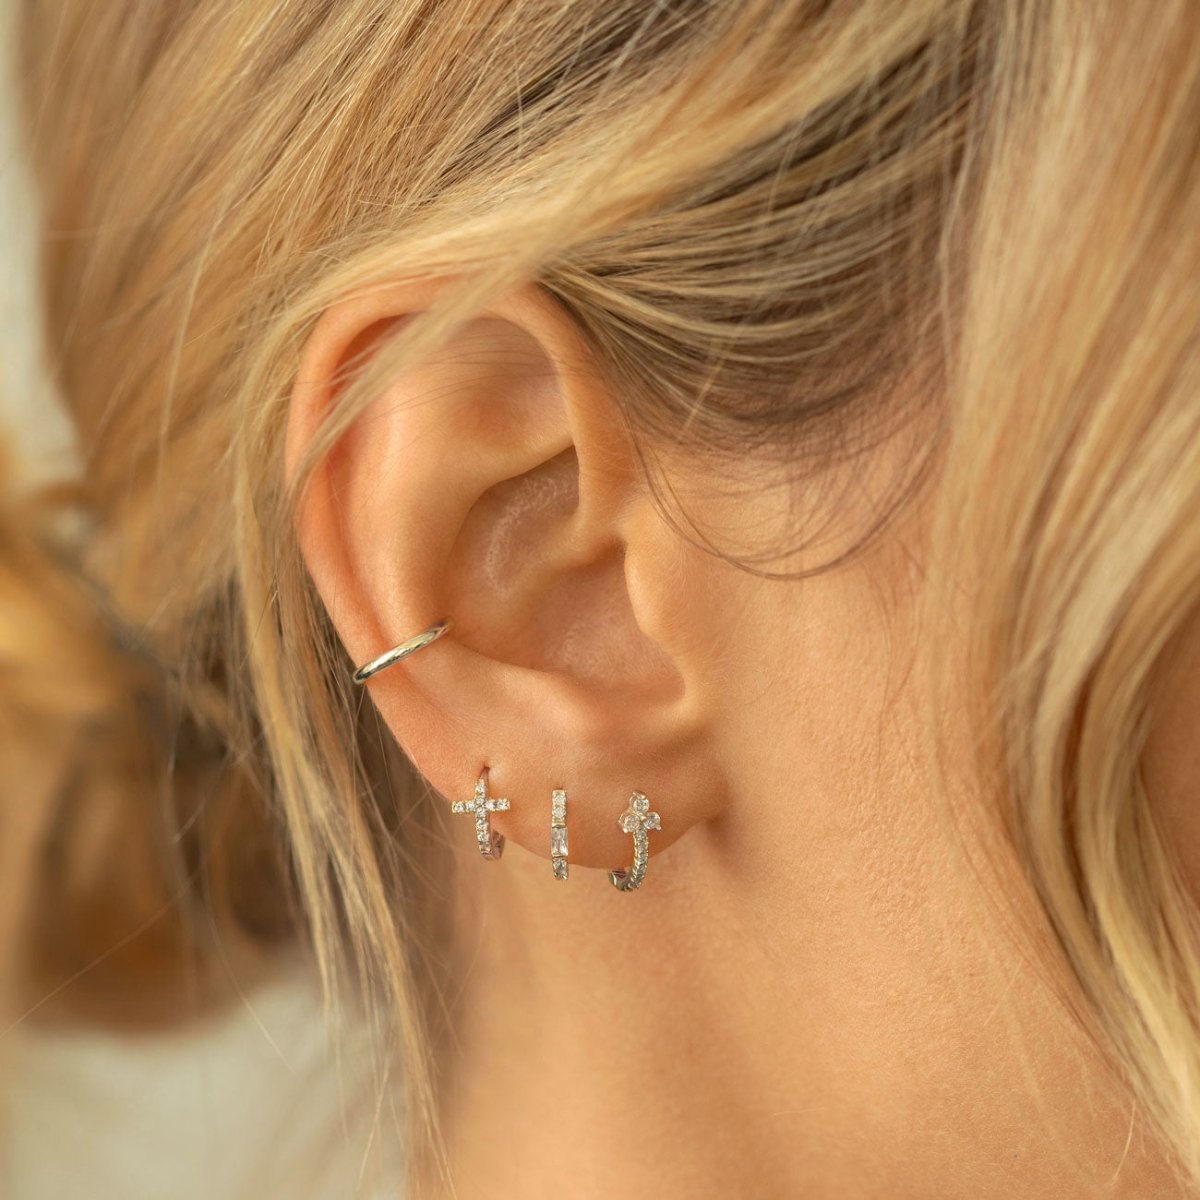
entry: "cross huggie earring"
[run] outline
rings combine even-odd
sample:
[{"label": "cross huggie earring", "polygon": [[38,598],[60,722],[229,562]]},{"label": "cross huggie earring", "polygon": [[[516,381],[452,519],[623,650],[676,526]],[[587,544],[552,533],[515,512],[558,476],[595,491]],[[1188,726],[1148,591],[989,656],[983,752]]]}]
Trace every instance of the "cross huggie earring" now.
[{"label": "cross huggie earring", "polygon": [[610,883],[621,891],[632,891],[639,887],[643,880],[648,860],[648,830],[660,830],[661,824],[659,813],[650,810],[648,797],[636,791],[631,794],[628,806],[618,819],[619,829],[633,836],[633,862],[629,870],[609,870]]},{"label": "cross huggie earring", "polygon": [[568,837],[566,819],[567,794],[565,790],[557,789],[552,792],[551,836],[551,858],[553,873],[556,879],[564,880],[568,879]]},{"label": "cross huggie earring", "polygon": [[493,798],[488,795],[489,769],[484,767],[477,781],[474,796],[471,801],[457,801],[452,803],[452,813],[471,813],[475,818],[477,844],[482,857],[488,860],[500,860],[506,842],[503,835],[490,829],[490,813],[510,810],[510,801],[504,798]]}]

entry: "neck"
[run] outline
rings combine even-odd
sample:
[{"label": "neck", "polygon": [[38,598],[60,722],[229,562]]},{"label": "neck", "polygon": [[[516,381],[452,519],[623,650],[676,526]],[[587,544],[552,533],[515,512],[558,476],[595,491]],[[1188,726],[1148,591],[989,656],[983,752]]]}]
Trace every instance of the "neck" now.
[{"label": "neck", "polygon": [[[651,861],[645,885],[633,895],[617,892],[602,872],[572,867],[568,883],[553,879],[549,862],[510,845],[502,863],[461,862],[459,1056],[445,1114],[458,1197],[495,1199],[562,1194],[587,1200],[619,1190],[668,1199],[699,1196],[928,1197],[1171,1195],[1151,1154],[1139,1159],[1127,1102],[1055,998],[1059,981],[1034,968],[1005,923],[977,899],[980,885],[958,857],[924,787],[896,772],[879,799],[879,774],[869,803],[837,803],[806,813],[803,837],[786,805],[739,806],[738,816],[697,828]],[[786,796],[796,781],[782,778],[763,795]]]}]

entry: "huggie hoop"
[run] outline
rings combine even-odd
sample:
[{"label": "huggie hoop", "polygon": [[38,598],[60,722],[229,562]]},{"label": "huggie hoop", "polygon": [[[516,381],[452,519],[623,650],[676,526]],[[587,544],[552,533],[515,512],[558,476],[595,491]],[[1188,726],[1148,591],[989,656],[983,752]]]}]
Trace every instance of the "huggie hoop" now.
[{"label": "huggie hoop", "polygon": [[551,858],[553,874],[556,879],[568,880],[568,839],[566,809],[567,805],[567,791],[555,788],[552,793],[551,838]]},{"label": "huggie hoop", "polygon": [[454,623],[452,619],[446,618],[419,634],[403,642],[357,669],[352,677],[354,683],[361,686],[378,673],[403,660],[434,642],[450,631]]},{"label": "huggie hoop", "polygon": [[648,831],[662,828],[659,813],[650,810],[650,803],[646,796],[639,792],[633,792],[627,808],[618,819],[619,829],[633,836],[633,862],[628,870],[609,870],[610,881],[618,890],[631,891],[639,887],[643,880],[648,860]]},{"label": "huggie hoop", "polygon": [[477,846],[482,857],[486,860],[495,861],[501,858],[505,844],[504,836],[491,828],[490,813],[510,810],[510,801],[506,798],[494,798],[489,795],[489,768],[485,766],[477,779],[473,798],[468,801],[454,801],[450,809],[454,814],[465,813],[473,816],[475,820]]}]

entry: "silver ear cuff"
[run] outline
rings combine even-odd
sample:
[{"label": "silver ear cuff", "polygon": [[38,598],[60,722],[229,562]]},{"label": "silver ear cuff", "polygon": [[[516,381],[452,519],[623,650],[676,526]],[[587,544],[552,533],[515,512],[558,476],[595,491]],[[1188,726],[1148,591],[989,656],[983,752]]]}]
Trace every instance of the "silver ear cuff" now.
[{"label": "silver ear cuff", "polygon": [[452,629],[454,623],[452,619],[447,618],[438,622],[426,630],[408,639],[358,668],[353,675],[353,682],[357,685],[363,685],[373,676],[393,665],[402,661],[440,638]]}]

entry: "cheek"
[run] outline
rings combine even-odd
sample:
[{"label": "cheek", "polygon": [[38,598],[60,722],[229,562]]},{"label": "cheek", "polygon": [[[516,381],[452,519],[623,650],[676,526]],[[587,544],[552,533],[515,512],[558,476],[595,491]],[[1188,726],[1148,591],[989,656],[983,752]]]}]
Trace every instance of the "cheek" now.
[{"label": "cheek", "polygon": [[[957,729],[966,707],[946,702],[947,679],[932,679],[943,654],[950,663],[962,660],[953,645],[962,627],[953,613],[935,622],[923,608],[921,539],[916,528],[896,523],[857,560],[804,579],[769,581],[740,572],[727,578],[714,568],[697,593],[706,605],[707,626],[697,631],[697,641],[719,646],[720,753],[740,794],[789,809],[804,838],[828,841],[831,855],[855,845],[858,867],[871,860],[877,881],[917,861],[928,814],[915,810],[933,791],[925,775],[935,731],[945,740],[943,765],[958,775],[964,765],[950,762],[951,748],[970,745],[969,735]],[[937,662],[927,657],[936,648]]]},{"label": "cheek", "polygon": [[720,709],[728,756],[741,760],[748,780],[758,776],[775,792],[789,780],[791,791],[805,779],[824,797],[855,787],[872,745],[871,760],[878,762],[881,722],[902,671],[896,656],[911,653],[911,646],[897,632],[894,615],[882,610],[877,589],[857,566],[803,580],[766,581],[739,571],[732,577],[713,570],[702,584],[690,589],[694,645],[708,647],[713,706]]}]

